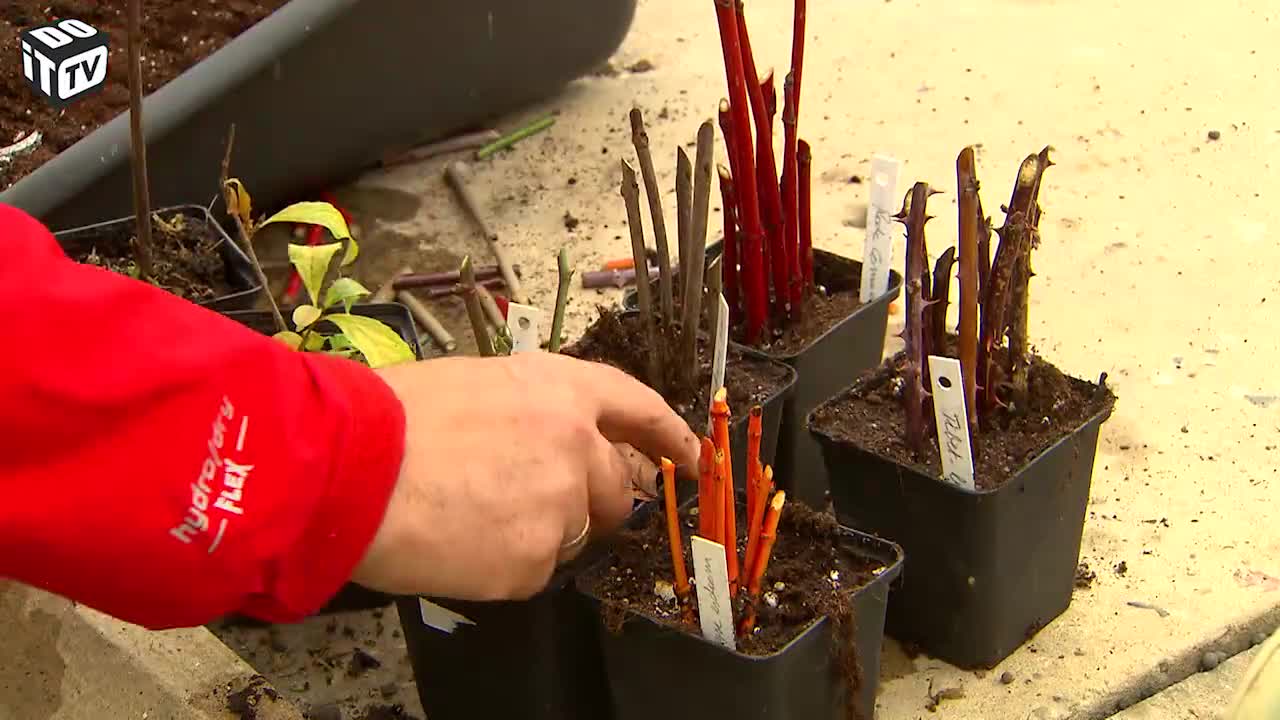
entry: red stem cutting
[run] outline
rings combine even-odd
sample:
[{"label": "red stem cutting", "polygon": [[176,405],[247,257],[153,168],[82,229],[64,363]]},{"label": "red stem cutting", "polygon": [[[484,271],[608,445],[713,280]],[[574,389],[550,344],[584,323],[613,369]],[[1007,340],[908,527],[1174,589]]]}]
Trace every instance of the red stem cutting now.
[{"label": "red stem cutting", "polygon": [[750,281],[747,287],[745,340],[752,345],[760,340],[765,326],[767,311],[767,293],[764,264],[760,261],[764,239],[754,167],[746,84],[733,0],[714,0],[725,67],[730,109],[737,147],[734,153],[739,159],[739,166],[734,171],[740,206],[740,220],[743,230],[742,256],[740,260],[742,271]]}]

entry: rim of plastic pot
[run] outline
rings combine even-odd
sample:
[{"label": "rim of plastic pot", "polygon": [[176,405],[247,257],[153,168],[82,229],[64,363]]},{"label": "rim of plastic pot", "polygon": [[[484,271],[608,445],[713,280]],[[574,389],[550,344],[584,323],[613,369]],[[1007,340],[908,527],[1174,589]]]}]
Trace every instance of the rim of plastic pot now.
[{"label": "rim of plastic pot", "polygon": [[[785,361],[793,360],[800,357],[819,344],[830,335],[838,331],[844,321],[880,302],[890,303],[899,296],[902,283],[902,277],[896,270],[890,269],[890,275],[889,286],[885,293],[878,297],[870,300],[863,300],[859,297],[860,302],[849,314],[826,329],[823,333],[812,339],[802,347],[792,352],[775,354],[767,353],[770,357]],[[861,261],[818,248],[813,248],[815,256],[825,255],[838,261],[850,262],[857,267],[860,276],[862,265]]]},{"label": "rim of plastic pot", "polygon": [[[252,263],[243,249],[232,238],[208,207],[192,204],[178,204],[151,210],[153,214],[180,211],[201,216],[216,232],[219,237],[214,247],[221,253],[228,253],[231,257],[223,256],[225,270],[234,276],[245,288],[196,303],[201,306],[208,307],[251,297],[261,291],[262,287],[251,271]],[[91,232],[122,223],[134,223],[136,216],[125,216],[57,231],[53,235],[60,244],[64,241],[74,241],[73,235]],[[239,266],[234,268],[231,259]]]},{"label": "rim of plastic pot", "polygon": [[[799,375],[795,368],[782,361],[778,357],[767,354],[755,348],[730,341],[730,349],[750,358],[770,364],[784,369],[786,380],[778,390],[759,404],[764,405],[786,395],[793,390],[799,380]],[[627,308],[618,312],[619,317],[626,317],[637,316],[641,311],[637,308]],[[746,419],[747,415],[743,413],[734,419],[734,423]],[[707,333],[700,331],[699,339],[708,340]]]},{"label": "rim of plastic pot", "polygon": [[[917,467],[904,465],[898,461],[866,448],[850,440],[838,439],[814,425],[815,415],[824,409],[858,393],[884,365],[868,371],[840,392],[817,406],[805,416],[805,427],[818,442],[827,447],[847,446],[877,457],[896,466],[912,470],[917,474],[941,485],[945,490],[959,495],[982,496],[997,494],[1013,483],[1006,482],[994,488],[970,490],[948,483]],[[1071,441],[1082,429],[1096,422],[1100,424],[1109,419],[1114,409],[1114,396],[1111,402],[1076,425],[1071,430],[1020,465],[1011,477],[1016,476],[1061,445]],[[1068,379],[1074,382],[1087,384],[1101,390],[1104,386],[1067,375]]]},{"label": "rim of plastic pot", "polygon": [[[886,569],[848,594],[848,600],[851,604],[856,596],[880,582],[890,586],[902,571],[906,552],[896,543],[841,524],[837,520],[838,531],[843,539],[851,539],[865,548],[874,544],[880,544],[885,553],[877,556],[869,549],[863,549],[863,553],[881,561]],[[829,615],[822,615],[800,628],[792,639],[776,650],[765,655],[749,655],[737,650],[730,650],[716,643],[708,641],[699,633],[690,633],[682,629],[672,631],[688,634],[693,639],[713,647],[717,651],[752,662],[767,662],[787,653],[793,646],[830,619]],[[635,529],[662,505],[660,501],[654,501],[638,509],[627,519],[626,528]],[[582,586],[581,579],[575,578],[574,585],[575,589],[598,606],[603,607],[602,599]],[[579,577],[611,561],[612,552],[606,552],[597,561],[582,569]],[[623,624],[629,621],[646,621],[659,626],[659,621],[629,610]],[[696,496],[679,505],[681,511],[695,504],[697,500]],[[890,552],[892,557],[884,558]]]},{"label": "rim of plastic pot", "polygon": [[[801,348],[789,353],[769,353],[745,344],[731,341],[736,345],[763,353],[771,358],[785,362],[793,360],[804,354],[817,345],[829,335],[840,329],[842,320],[833,324],[820,335],[813,338]],[[874,299],[862,301],[844,320],[882,301],[891,302],[899,296],[903,278],[896,270],[890,269],[889,286],[885,293]],[[850,262],[857,266],[860,274],[862,265],[861,261],[829,250],[813,247],[815,255],[824,255],[839,261]],[[721,238],[706,246],[706,256],[709,260],[719,257],[723,243]],[[636,290],[632,286],[623,297],[622,305],[626,311],[638,310],[632,306],[636,298]]]},{"label": "rim of plastic pot", "polygon": [[[297,96],[284,92],[307,67],[329,64],[327,69],[350,67],[353,61],[335,50],[335,41],[359,54],[364,76],[384,77],[416,59],[410,54],[389,52],[378,41],[377,17],[416,12],[418,7],[467,8],[466,12],[483,12],[466,3],[438,4],[401,0],[362,3],[355,0],[291,0],[143,99],[145,134],[152,167],[152,191],[159,203],[205,202],[219,194],[217,175],[231,121],[238,125],[233,173],[245,179],[261,207],[277,206],[366,168],[391,146],[431,142],[480,122],[530,106],[607,59],[621,45],[634,20],[637,0],[611,0],[607,3],[581,3],[578,10],[600,8],[600,13],[589,18],[595,32],[591,41],[550,57],[551,66],[532,90],[504,80],[517,59],[508,51],[483,56],[487,62],[465,69],[488,83],[472,90],[475,110],[434,111],[432,118],[415,117],[405,108],[412,120],[360,133],[360,138],[332,144],[324,155],[275,174],[262,169],[289,163],[289,154],[270,143],[271,132],[256,129],[279,127],[250,118],[311,108],[320,113],[331,100],[323,91],[308,90]],[[103,124],[0,193],[0,200],[60,228],[82,224],[86,214],[117,214],[128,205],[129,114],[127,110]],[[363,109],[376,97],[383,99],[394,92],[381,80],[361,83],[355,70],[342,80],[364,94],[345,103]],[[503,7],[527,7],[514,4],[497,7],[497,25],[510,35],[519,31],[519,17],[505,18]],[[193,183],[181,181],[185,174],[200,178],[197,197],[189,197]],[[344,123],[354,124],[360,110],[342,108]],[[431,47],[430,21],[417,30]],[[179,142],[186,148],[184,156],[170,146]],[[492,2],[488,30],[494,33]],[[115,180],[122,179],[125,189],[115,190]],[[559,10],[549,16],[552,20],[570,10]],[[477,15],[477,27],[483,28],[484,15]]]}]

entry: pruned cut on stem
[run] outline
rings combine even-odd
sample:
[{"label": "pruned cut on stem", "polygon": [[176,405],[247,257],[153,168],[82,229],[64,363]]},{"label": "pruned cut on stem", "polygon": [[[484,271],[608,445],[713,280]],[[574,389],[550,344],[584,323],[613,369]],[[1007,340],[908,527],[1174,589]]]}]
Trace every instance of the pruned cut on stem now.
[{"label": "pruned cut on stem", "polygon": [[[621,193],[625,203],[632,246],[633,260],[637,269],[648,267],[639,197],[639,187],[635,171],[627,161],[621,161],[622,172]],[[648,381],[652,387],[661,387],[663,375],[658,349],[658,334],[652,299],[650,295],[650,283],[639,280],[636,284],[638,295],[638,303],[645,329],[647,345],[649,349],[647,369]]]},{"label": "pruned cut on stem", "polygon": [[460,269],[460,290],[477,345],[480,356],[485,357],[492,357],[497,355],[488,327],[480,299],[476,291],[476,281],[470,256],[465,256],[462,261]]},{"label": "pruned cut on stem", "polygon": [[905,224],[907,229],[906,250],[906,313],[904,334],[906,358],[904,395],[906,406],[906,442],[916,453],[922,452],[926,438],[927,418],[926,407],[928,393],[923,384],[925,363],[927,356],[925,326],[926,298],[924,283],[928,277],[925,226],[928,219],[927,202],[931,192],[927,183],[918,182],[907,192],[902,210],[895,218]]},{"label": "pruned cut on stem", "polygon": [[957,159],[959,250],[959,315],[957,331],[959,343],[959,357],[968,421],[971,428],[977,428],[976,386],[978,356],[979,280],[980,275],[979,250],[979,226],[982,221],[974,149],[970,146],[963,149]]},{"label": "pruned cut on stem", "polygon": [[722,165],[718,165],[718,171],[723,211],[724,226],[721,257],[722,284],[726,301],[729,307],[731,325],[736,324],[740,321],[740,277],[738,263],[738,252],[739,230],[736,207],[736,194],[730,170]]},{"label": "pruned cut on stem", "polygon": [[674,321],[672,276],[664,215],[661,200],[661,191],[658,184],[647,133],[640,108],[633,108],[629,114],[632,133],[632,138],[639,162],[651,216],[658,264],[660,310],[663,323]]},{"label": "pruned cut on stem", "polygon": [[573,273],[569,260],[567,248],[561,248],[557,256],[558,284],[551,329],[547,347],[549,352],[558,353],[562,343],[563,325]]},{"label": "pruned cut on stem", "polygon": [[683,373],[696,373],[698,320],[701,316],[701,305],[705,264],[705,250],[708,227],[710,194],[714,159],[714,126],[711,121],[705,121],[698,130],[697,150],[694,168],[692,222],[689,239],[690,247],[683,253],[688,259],[688,267],[682,269],[684,284],[679,362]]}]

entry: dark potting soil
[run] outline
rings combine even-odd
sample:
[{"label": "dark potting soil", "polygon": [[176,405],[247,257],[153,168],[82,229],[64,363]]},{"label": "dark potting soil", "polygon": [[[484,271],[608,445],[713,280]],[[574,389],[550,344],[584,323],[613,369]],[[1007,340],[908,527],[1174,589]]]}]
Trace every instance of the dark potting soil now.
[{"label": "dark potting soil", "polygon": [[[582,359],[609,364],[647,383],[649,350],[644,324],[639,312],[625,315],[613,310],[602,308],[600,317],[577,342],[562,349],[565,354]],[[663,366],[666,371],[661,388],[656,388],[678,414],[699,432],[704,431],[709,411],[712,348],[705,338],[700,338],[698,348],[699,371],[694,385],[690,386],[675,370],[676,364],[672,358],[678,345],[678,331],[660,328]],[[764,360],[749,356],[731,346],[726,355],[725,387],[728,393],[728,402],[734,417],[745,416],[752,406],[762,403],[783,388],[788,375],[786,369]]]},{"label": "dark potting soil", "polygon": [[[999,488],[1039,454],[1076,429],[1092,416],[1115,405],[1116,397],[1108,387],[1068,376],[1037,355],[1033,355],[1028,375],[1029,406],[1025,413],[1015,414],[1001,407],[990,416],[988,424],[972,438],[976,486],[980,491]],[[847,442],[932,477],[941,477],[941,462],[936,437],[930,438],[922,457],[917,457],[905,444],[905,414],[901,399],[905,353],[900,353],[860,379],[853,390],[819,409],[814,416],[813,425],[839,441]],[[1005,350],[998,348],[994,362],[1004,363]],[[949,340],[948,352],[954,357],[955,344],[953,335]]]},{"label": "dark potting soil", "polygon": [[[815,289],[804,297],[802,312],[797,322],[780,330],[771,331],[769,342],[757,344],[756,349],[777,357],[795,355],[856,311],[861,304],[860,291],[860,268],[852,260],[816,252],[814,261]],[[744,327],[740,324],[731,330],[734,341],[745,344]],[[680,275],[678,271],[672,276],[674,285],[680,288]],[[656,294],[658,284],[655,280],[652,284]],[[678,297],[675,302],[677,310],[681,304]]]},{"label": "dark potting soil", "polygon": [[[226,280],[224,261],[218,247],[221,236],[202,217],[198,218],[181,211],[153,213],[152,232],[153,254],[153,284],[173,294],[195,302],[203,302],[228,293],[232,289]],[[75,248],[71,254],[72,259],[134,277],[138,276],[132,248],[136,235],[136,223],[121,223],[73,235]]]},{"label": "dark potting soil", "polygon": [[[129,107],[126,3],[95,0],[7,0],[0,4],[0,47],[7,51],[0,55],[0,147],[6,146],[36,130],[44,136],[37,150],[0,166],[0,192],[8,187]],[[153,92],[282,6],[289,0],[225,0],[193,4],[168,0],[142,0],[142,59],[145,93]],[[102,90],[60,111],[30,90],[22,71],[18,37],[21,31],[53,20],[76,18],[110,35],[107,79]]]}]

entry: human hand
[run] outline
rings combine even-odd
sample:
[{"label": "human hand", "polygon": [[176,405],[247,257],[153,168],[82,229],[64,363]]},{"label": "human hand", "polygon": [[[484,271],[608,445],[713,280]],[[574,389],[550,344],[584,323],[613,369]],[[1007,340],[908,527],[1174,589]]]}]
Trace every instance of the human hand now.
[{"label": "human hand", "polygon": [[388,592],[478,600],[525,599],[544,588],[558,562],[566,560],[565,545],[575,545],[590,517],[589,535],[597,536],[617,529],[632,508],[634,473],[614,443],[629,443],[650,458],[669,457],[679,465],[695,468],[700,444],[688,426],[654,391],[617,369],[550,353],[526,353],[500,358],[446,358],[379,369],[379,373],[405,405],[406,449],[399,478],[380,528],[352,578],[363,585]]}]

